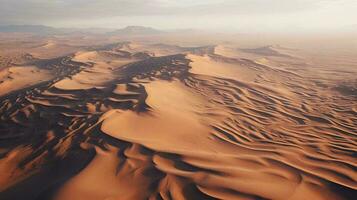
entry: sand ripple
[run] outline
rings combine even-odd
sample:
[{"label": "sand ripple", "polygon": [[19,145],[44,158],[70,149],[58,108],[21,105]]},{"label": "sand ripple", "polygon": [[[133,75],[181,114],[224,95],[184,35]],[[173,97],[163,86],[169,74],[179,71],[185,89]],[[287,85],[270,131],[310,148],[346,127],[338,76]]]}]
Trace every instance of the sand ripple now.
[{"label": "sand ripple", "polygon": [[265,55],[265,64],[270,55],[291,61],[296,58],[282,54],[271,47],[243,51],[255,55],[254,59],[242,58],[216,54],[212,47],[182,48],[175,46],[155,45],[155,51],[161,55],[156,57],[142,52],[144,56],[137,56],[141,46],[124,46],[120,49],[84,52],[79,52],[73,57],[64,57],[50,62],[49,66],[61,66],[56,77],[51,80],[0,98],[0,171],[6,175],[0,177],[1,199],[114,199],[352,199],[356,193],[357,187],[356,157],[357,147],[357,106],[354,95],[341,93],[328,83],[317,85],[315,80],[303,73],[269,66],[255,60],[256,56]]}]

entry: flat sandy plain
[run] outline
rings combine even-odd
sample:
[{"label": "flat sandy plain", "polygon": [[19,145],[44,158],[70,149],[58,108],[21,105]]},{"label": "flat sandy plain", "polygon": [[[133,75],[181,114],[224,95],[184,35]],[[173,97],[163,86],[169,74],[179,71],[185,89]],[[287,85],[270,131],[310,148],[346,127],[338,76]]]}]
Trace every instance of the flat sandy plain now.
[{"label": "flat sandy plain", "polygon": [[212,40],[202,41],[198,44],[174,38],[162,40],[156,38],[128,40],[114,37],[77,35],[36,37],[29,35],[2,35],[0,41],[0,200],[7,200],[92,200],[191,199],[195,200],[210,199],[343,200],[351,200],[357,197],[357,51],[329,46],[328,40],[323,44],[301,48],[295,45],[243,44]]}]

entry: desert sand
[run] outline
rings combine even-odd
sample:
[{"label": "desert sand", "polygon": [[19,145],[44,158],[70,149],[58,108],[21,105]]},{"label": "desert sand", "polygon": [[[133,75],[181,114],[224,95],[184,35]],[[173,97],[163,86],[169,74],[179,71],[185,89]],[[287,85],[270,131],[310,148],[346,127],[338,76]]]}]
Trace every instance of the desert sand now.
[{"label": "desert sand", "polygon": [[0,44],[0,200],[41,199],[66,200],[88,200],[193,199],[221,199],[234,200],[257,199],[296,200],[310,199],[319,200],[351,200],[357,196],[357,59],[350,55],[321,53],[309,47],[310,51],[305,49],[280,45],[267,45],[251,47],[229,44],[180,45],[152,40],[120,41],[116,39],[66,37],[37,38],[27,42],[11,41],[8,36]]}]

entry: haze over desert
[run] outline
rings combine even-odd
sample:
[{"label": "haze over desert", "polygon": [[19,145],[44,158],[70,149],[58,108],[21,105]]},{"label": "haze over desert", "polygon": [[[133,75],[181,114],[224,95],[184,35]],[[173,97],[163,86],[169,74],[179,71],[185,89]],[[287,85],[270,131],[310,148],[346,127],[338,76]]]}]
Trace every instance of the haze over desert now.
[{"label": "haze over desert", "polygon": [[[5,0],[0,22],[0,200],[203,200],[207,199],[240,200],[252,199],[295,200],[351,200],[357,197],[357,30],[344,21],[346,29],[331,29],[341,23],[341,17],[313,26],[312,25],[349,4],[357,7],[352,1],[344,0],[337,4],[314,0],[301,4],[296,1],[269,0],[270,4],[260,4],[261,1],[198,1],[194,3],[183,1],[105,1],[101,2],[57,1],[52,4],[31,0],[16,4]],[[303,27],[298,20],[282,10],[292,12],[299,16],[309,16],[309,12],[316,11],[316,18]],[[144,26],[131,25],[118,28],[113,24],[126,22],[128,16]],[[268,19],[269,30],[248,28],[260,25],[261,17]],[[237,18],[237,25],[229,20],[232,15],[246,18],[251,25]],[[302,27],[282,32],[282,27],[290,23]],[[29,12],[14,14],[13,9],[23,10],[26,5]],[[261,8],[277,9],[274,15]],[[346,16],[354,15],[346,8]],[[281,23],[284,15],[289,23]],[[92,27],[78,26],[89,23]],[[68,14],[63,13],[62,9],[68,9]],[[230,23],[232,30],[225,30]]]}]

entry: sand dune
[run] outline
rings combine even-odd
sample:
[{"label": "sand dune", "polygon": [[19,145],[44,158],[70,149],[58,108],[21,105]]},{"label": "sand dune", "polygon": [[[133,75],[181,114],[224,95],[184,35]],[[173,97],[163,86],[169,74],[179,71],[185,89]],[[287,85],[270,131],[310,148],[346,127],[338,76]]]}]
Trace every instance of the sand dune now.
[{"label": "sand dune", "polygon": [[[81,50],[67,56],[38,61],[36,66],[12,67],[1,73],[0,94],[0,173],[0,199],[37,199],[76,200],[119,199],[123,200],[142,199],[314,199],[352,199],[356,195],[357,185],[356,158],[357,108],[354,81],[346,79],[343,89],[335,85],[342,83],[333,74],[324,74],[335,77],[322,79],[317,68],[311,68],[300,55],[291,55],[295,50],[272,46],[246,50],[238,47],[224,46],[181,47],[176,45],[137,43],[123,43],[90,50]],[[5,95],[10,89],[12,95]]]},{"label": "sand dune", "polygon": [[145,52],[153,56],[164,56],[176,54],[181,53],[188,53],[203,54],[212,53],[214,50],[214,46],[210,46],[210,45],[206,46],[194,47],[184,47],[177,45],[158,43],[153,43],[155,44],[150,43],[146,44],[147,43],[139,43],[129,42],[131,43],[124,44],[120,49],[125,51],[132,52]]},{"label": "sand dune", "polygon": [[53,77],[49,72],[48,70],[43,70],[38,68],[34,66],[22,66],[20,67],[10,67],[1,71],[0,72],[0,96],[7,94],[15,90],[17,90],[21,89],[25,87],[28,87],[41,82],[49,80]]}]

